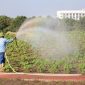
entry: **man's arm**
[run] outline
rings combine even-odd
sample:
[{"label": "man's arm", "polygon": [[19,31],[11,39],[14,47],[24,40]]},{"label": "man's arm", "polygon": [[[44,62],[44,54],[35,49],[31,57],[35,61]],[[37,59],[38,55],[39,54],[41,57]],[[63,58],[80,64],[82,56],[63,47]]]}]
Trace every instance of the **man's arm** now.
[{"label": "man's arm", "polygon": [[10,43],[13,42],[14,39],[6,39],[6,43]]}]

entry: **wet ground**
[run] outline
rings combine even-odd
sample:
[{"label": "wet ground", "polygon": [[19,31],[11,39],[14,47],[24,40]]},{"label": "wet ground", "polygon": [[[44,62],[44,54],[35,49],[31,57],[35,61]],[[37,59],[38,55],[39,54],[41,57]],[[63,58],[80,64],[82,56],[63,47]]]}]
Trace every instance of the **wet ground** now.
[{"label": "wet ground", "polygon": [[62,82],[57,81],[59,82],[51,82],[37,81],[31,81],[23,80],[15,79],[17,80],[7,79],[0,79],[0,85],[85,85],[85,82],[84,81],[72,82],[74,81]]}]

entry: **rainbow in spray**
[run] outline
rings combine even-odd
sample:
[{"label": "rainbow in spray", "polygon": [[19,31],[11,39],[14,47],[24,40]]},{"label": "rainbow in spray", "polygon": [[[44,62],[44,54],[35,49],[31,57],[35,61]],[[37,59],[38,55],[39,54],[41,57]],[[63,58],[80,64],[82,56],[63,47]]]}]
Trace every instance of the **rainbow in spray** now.
[{"label": "rainbow in spray", "polygon": [[54,58],[59,58],[70,54],[74,52],[76,50],[76,46],[73,44],[71,42],[68,38],[67,34],[66,36],[66,31],[65,27],[61,21],[55,18],[49,17],[36,17],[38,18],[34,18],[30,20],[26,20],[22,25],[17,33],[17,38],[31,44],[33,48],[33,49],[38,50],[38,51],[42,57],[56,59]]}]

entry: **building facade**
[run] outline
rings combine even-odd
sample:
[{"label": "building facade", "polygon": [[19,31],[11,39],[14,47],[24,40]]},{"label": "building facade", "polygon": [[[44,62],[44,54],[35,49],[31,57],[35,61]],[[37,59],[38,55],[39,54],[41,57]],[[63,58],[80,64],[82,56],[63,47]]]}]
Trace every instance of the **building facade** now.
[{"label": "building facade", "polygon": [[57,11],[57,18],[61,19],[65,18],[69,18],[72,19],[79,20],[80,18],[85,16],[85,9],[81,9],[83,10],[66,10],[62,11],[64,10],[60,11]]}]

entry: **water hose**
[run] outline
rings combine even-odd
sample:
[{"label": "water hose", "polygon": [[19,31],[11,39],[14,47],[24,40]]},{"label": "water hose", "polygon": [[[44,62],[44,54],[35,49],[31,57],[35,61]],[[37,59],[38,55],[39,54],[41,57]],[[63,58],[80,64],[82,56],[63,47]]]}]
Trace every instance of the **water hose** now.
[{"label": "water hose", "polygon": [[15,69],[12,67],[10,63],[6,54],[5,52],[5,57],[9,66],[14,73],[16,73]]},{"label": "water hose", "polygon": [[[12,67],[6,54],[5,52],[5,57],[9,66],[14,73],[16,73],[15,69]],[[15,42],[17,47],[18,47],[17,40],[16,36],[15,38]]]}]

